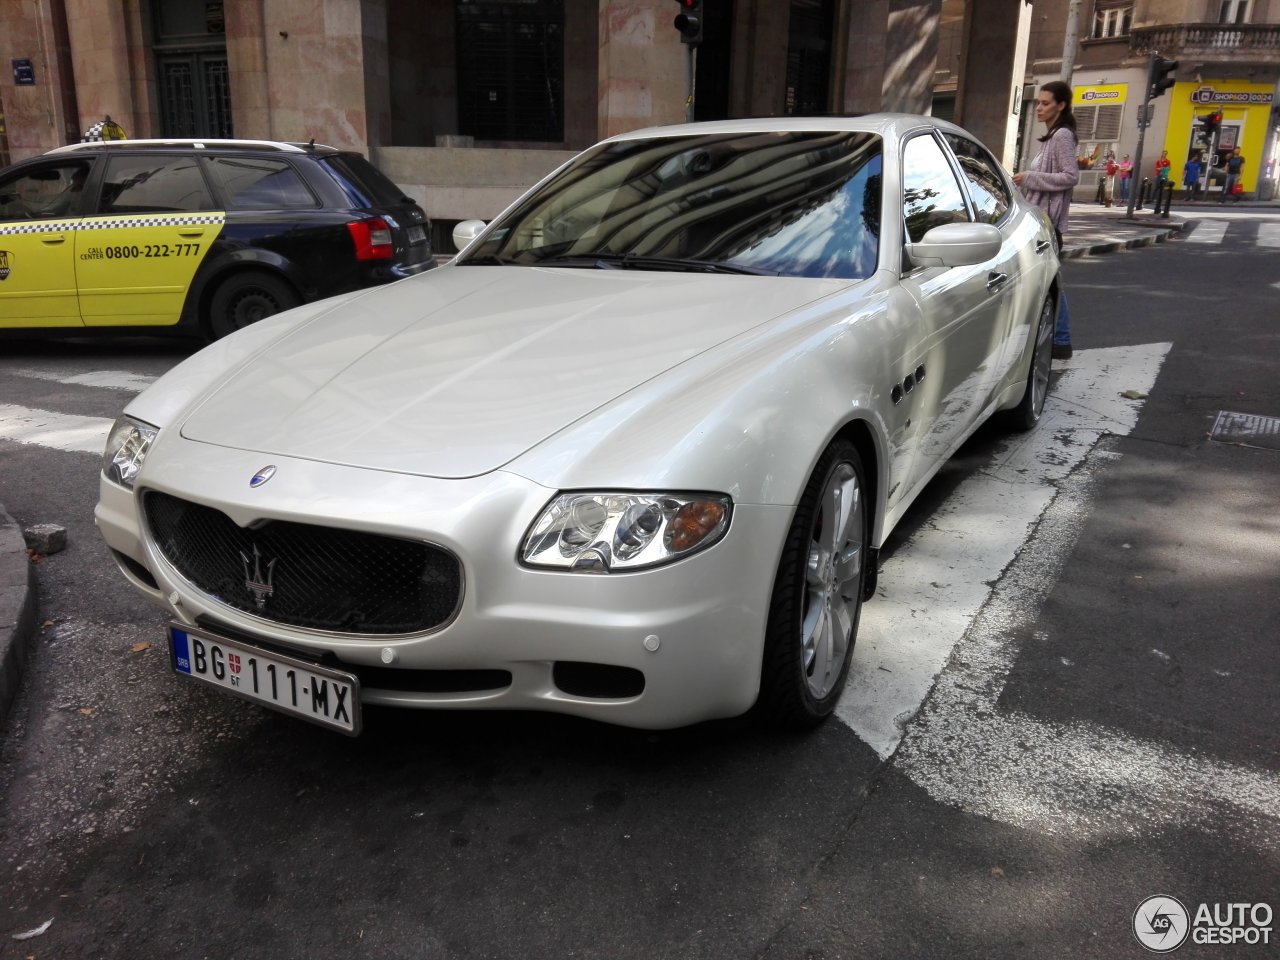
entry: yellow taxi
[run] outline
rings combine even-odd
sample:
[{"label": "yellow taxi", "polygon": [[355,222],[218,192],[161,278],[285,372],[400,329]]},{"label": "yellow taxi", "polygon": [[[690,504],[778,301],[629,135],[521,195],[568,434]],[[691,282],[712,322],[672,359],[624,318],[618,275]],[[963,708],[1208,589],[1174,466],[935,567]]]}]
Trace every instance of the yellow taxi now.
[{"label": "yellow taxi", "polygon": [[141,332],[178,331],[216,338],[269,315],[303,303],[413,275],[434,266],[426,213],[362,155],[321,145],[247,140],[134,140],[74,144],[0,170],[0,330],[86,331],[110,328]]}]

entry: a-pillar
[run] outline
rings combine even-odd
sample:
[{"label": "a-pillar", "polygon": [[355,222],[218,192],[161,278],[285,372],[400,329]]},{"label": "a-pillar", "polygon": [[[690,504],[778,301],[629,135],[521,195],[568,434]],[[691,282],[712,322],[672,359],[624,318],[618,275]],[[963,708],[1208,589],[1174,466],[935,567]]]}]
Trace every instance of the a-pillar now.
[{"label": "a-pillar", "polygon": [[672,22],[679,9],[667,0],[599,0],[598,112],[599,136],[603,138],[647,126],[685,122],[689,79],[688,56],[689,47],[682,43]]},{"label": "a-pillar", "polygon": [[858,0],[845,4],[839,31],[844,40],[842,96],[838,109],[844,112],[890,111],[925,114],[931,111],[934,72],[936,68],[942,0]]},{"label": "a-pillar", "polygon": [[956,102],[956,121],[980,139],[1008,169],[1012,169],[1019,125],[1031,22],[1031,5],[1023,0],[968,0],[965,12],[963,49]]}]

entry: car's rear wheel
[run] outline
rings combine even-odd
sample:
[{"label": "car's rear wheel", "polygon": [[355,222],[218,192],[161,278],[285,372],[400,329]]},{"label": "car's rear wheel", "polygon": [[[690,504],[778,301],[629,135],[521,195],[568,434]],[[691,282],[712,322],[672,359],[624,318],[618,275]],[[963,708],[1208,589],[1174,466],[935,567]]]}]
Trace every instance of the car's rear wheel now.
[{"label": "car's rear wheel", "polygon": [[795,730],[814,726],[832,713],[845,683],[858,626],[867,569],[868,510],[863,467],[857,448],[847,440],[836,440],[823,453],[797,507],[782,554],[774,586],[767,629],[757,716],[770,727]]},{"label": "car's rear wheel", "polygon": [[1051,295],[1044,300],[1035,332],[1026,388],[1020,404],[1010,412],[1011,421],[1017,429],[1029,430],[1035,427],[1041,418],[1048,392],[1052,354],[1052,343],[1056,318],[1056,300]]},{"label": "car's rear wheel", "polygon": [[298,305],[301,299],[287,282],[261,271],[253,271],[233,274],[221,283],[211,298],[208,322],[209,331],[213,338],[220,338],[260,320]]}]

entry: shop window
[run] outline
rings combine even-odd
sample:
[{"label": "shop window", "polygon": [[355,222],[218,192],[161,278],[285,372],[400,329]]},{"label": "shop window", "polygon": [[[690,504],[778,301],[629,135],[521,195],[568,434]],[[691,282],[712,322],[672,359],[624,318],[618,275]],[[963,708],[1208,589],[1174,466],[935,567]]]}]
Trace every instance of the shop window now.
[{"label": "shop window", "polygon": [[459,132],[479,140],[561,142],[564,138],[564,0],[458,0],[456,24]]}]

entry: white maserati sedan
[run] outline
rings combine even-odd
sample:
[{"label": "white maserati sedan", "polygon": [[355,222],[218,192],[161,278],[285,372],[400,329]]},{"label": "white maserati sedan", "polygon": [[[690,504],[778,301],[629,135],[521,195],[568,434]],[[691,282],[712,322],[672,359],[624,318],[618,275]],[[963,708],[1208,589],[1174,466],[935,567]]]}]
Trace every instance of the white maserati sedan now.
[{"label": "white maserati sedan", "polygon": [[911,502],[962,442],[995,413],[1024,430],[1039,420],[1047,392],[1060,269],[1051,228],[983,145],[957,126],[913,115],[723,121],[641,130],[602,141],[553,172],[489,224],[465,222],[454,232],[467,246],[450,264],[411,279],[294,309],[261,321],[191,356],[127,406],[105,448],[96,521],[124,577],[171,612],[167,641],[175,673],[351,735],[360,732],[362,707],[551,710],[639,728],[666,728],[754,712],[768,725],[796,730],[831,714],[848,672],[862,602],[875,591],[877,549]]}]

